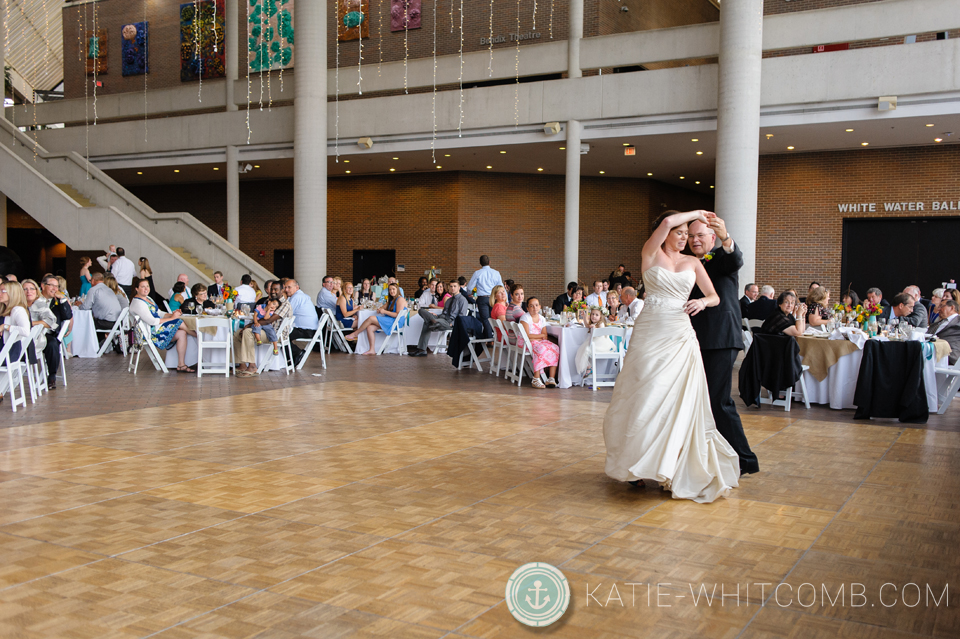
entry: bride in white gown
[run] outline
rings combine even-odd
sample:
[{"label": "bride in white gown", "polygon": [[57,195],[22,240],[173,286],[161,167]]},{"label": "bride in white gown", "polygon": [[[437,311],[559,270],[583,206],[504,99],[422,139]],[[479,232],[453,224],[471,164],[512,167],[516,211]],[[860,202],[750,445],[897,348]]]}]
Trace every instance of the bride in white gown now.
[{"label": "bride in white gown", "polygon": [[[696,257],[680,254],[687,241],[689,222],[717,216],[703,210],[683,213],[672,212],[662,215],[642,250],[642,275],[646,293],[644,309],[637,319],[624,365],[615,386],[612,400],[604,418],[604,436],[606,447],[606,474],[615,479],[643,486],[643,479],[653,479],[672,492],[672,496],[708,504],[738,486],[739,462],[737,454],[717,430],[712,415],[706,379],[698,342],[689,317],[719,303],[719,298],[700,261]],[[695,282],[706,296],[696,300],[687,300]]]}]

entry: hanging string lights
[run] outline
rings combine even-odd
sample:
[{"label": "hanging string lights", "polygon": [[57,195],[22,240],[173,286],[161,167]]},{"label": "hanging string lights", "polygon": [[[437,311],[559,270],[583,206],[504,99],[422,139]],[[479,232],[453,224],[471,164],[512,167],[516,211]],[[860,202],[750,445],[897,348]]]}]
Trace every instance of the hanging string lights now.
[{"label": "hanging string lights", "polygon": [[459,92],[460,90],[459,104],[458,137],[462,137],[462,125],[464,113],[463,106],[464,102],[463,83],[463,72],[464,66],[463,49],[464,45],[463,22],[463,0],[460,0],[460,25],[459,62]]},{"label": "hanging string lights", "polygon": [[515,92],[515,128],[519,126],[519,72],[520,50],[519,41],[520,43],[521,15],[521,1],[517,0],[517,23],[515,55],[515,73],[516,77]]},{"label": "hanging string lights", "polygon": [[489,29],[489,48],[488,76],[492,78],[493,72],[493,51],[494,29],[494,0],[490,0]]},{"label": "hanging string lights", "polygon": [[[536,24],[537,6],[537,2],[538,1],[534,0],[533,4],[532,23],[532,30],[536,31]],[[519,36],[519,31],[518,33],[518,38]]]},{"label": "hanging string lights", "polygon": [[437,22],[438,0],[434,0],[433,21],[433,83],[432,106],[432,112],[433,130],[431,144],[432,163],[436,164],[435,151],[435,146],[437,135],[436,104],[436,97],[437,93],[436,86],[437,60]]},{"label": "hanging string lights", "polygon": [[192,28],[194,39],[194,50],[198,68],[198,76],[199,80],[198,91],[198,102],[202,102],[202,84],[203,62],[201,51],[201,39],[200,39],[202,27],[201,4],[201,0],[194,0],[194,11]]},{"label": "hanging string lights", "polygon": [[404,6],[404,49],[405,53],[404,60],[404,90],[405,94],[408,94],[408,70],[409,48],[408,40],[409,34],[409,29],[408,10],[409,0],[403,0]]},{"label": "hanging string lights", "polygon": [[259,13],[259,28],[260,34],[258,37],[259,78],[259,110],[263,112],[264,76],[265,58],[264,54],[266,49],[264,29],[265,29],[265,13],[264,6],[261,6]]},{"label": "hanging string lights", "polygon": [[251,15],[251,3],[247,2],[247,44],[248,53],[247,55],[246,70],[247,106],[246,110],[247,144],[251,144],[252,131],[250,119],[251,105],[251,64],[249,59],[250,54],[253,50],[250,44],[252,40]]},{"label": "hanging string lights", "polygon": [[[357,25],[359,47],[358,58],[358,83],[357,83],[359,95],[362,95],[362,68],[363,52],[362,20],[367,19],[364,15],[361,19],[361,24]],[[360,4],[361,15],[362,17],[362,4]]]},{"label": "hanging string lights", "polygon": [[334,9],[334,19],[336,26],[336,43],[335,47],[336,51],[335,58],[335,152],[336,162],[339,163],[339,62],[341,26],[341,22],[337,5],[339,3],[333,3]]},{"label": "hanging string lights", "polygon": [[555,36],[553,35],[554,13],[554,6],[555,0],[551,0],[550,9],[549,32],[549,36],[551,40]]},{"label": "hanging string lights", "polygon": [[381,70],[383,58],[382,41],[383,12],[382,9],[382,0],[378,0],[378,65],[377,69],[378,73],[378,79],[381,75]]},{"label": "hanging string lights", "polygon": [[[149,60],[148,51],[148,34],[145,34],[143,39],[144,55],[144,67],[143,71],[144,83],[144,142],[147,142],[148,130],[148,98],[147,87],[148,65]],[[147,0],[143,0],[143,26],[147,26]]]}]

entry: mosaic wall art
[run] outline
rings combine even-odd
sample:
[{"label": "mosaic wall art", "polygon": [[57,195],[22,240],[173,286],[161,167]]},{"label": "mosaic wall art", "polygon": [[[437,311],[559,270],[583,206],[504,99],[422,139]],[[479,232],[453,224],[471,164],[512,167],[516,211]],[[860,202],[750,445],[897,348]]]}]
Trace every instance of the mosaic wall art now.
[{"label": "mosaic wall art", "polygon": [[391,0],[391,31],[395,32],[413,29],[417,29],[421,27],[421,0]]},{"label": "mosaic wall art", "polygon": [[338,40],[343,41],[350,41],[369,37],[369,5],[367,0],[338,0]]},{"label": "mosaic wall art", "polygon": [[87,75],[100,74],[105,74],[108,69],[108,39],[106,30],[102,29],[87,32],[86,41],[86,47],[87,53],[85,63],[85,67]]},{"label": "mosaic wall art", "polygon": [[200,79],[220,78],[225,76],[224,7],[224,0],[204,0],[180,4],[180,36],[181,82],[188,82]]},{"label": "mosaic wall art", "polygon": [[251,73],[292,67],[294,63],[294,0],[248,0],[250,8],[248,15],[248,35],[249,69]]},{"label": "mosaic wall art", "polygon": [[121,33],[122,76],[129,76],[142,75],[148,72],[147,56],[148,34],[148,21],[123,25]]}]

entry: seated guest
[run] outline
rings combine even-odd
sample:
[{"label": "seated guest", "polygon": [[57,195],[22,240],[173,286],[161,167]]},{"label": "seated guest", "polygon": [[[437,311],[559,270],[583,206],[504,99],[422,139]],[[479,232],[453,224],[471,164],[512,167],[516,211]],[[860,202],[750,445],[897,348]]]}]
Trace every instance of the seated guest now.
[{"label": "seated guest", "polygon": [[439,282],[438,278],[432,278],[424,289],[417,296],[420,307],[427,308],[431,307],[436,302],[436,293]]},{"label": "seated guest", "polygon": [[[387,284],[387,299],[385,304],[378,310],[377,314],[368,318],[350,334],[346,336],[347,340],[357,340],[361,331],[366,331],[369,347],[365,355],[376,355],[375,334],[378,328],[386,334],[390,333],[395,323],[399,322],[401,328],[406,322],[406,302],[400,293],[400,289],[397,282]],[[425,323],[421,337],[421,342],[428,329]]]},{"label": "seated guest", "polygon": [[185,314],[200,314],[203,309],[215,308],[215,304],[208,298],[208,288],[201,284],[197,284],[192,287],[191,291],[192,297],[184,302],[180,308],[181,312]]},{"label": "seated guest", "polygon": [[[189,285],[189,279],[188,275],[184,274],[179,274],[177,281],[184,284],[183,291],[185,294]],[[168,292],[167,298],[171,300],[174,296],[175,292],[175,285]],[[186,294],[182,297],[185,299],[190,295]]]},{"label": "seated guest", "polygon": [[[542,389],[547,387],[556,388],[556,376],[560,352],[559,346],[549,340],[546,330],[546,320],[540,313],[540,303],[536,297],[530,297],[527,302],[528,311],[520,318],[519,323],[529,339],[532,352],[534,375],[532,382],[533,388]],[[548,378],[545,384],[540,378],[541,373],[546,369]]]},{"label": "seated guest", "polygon": [[[21,285],[17,282],[4,279],[0,283],[0,349],[5,344],[6,340],[15,340],[29,335],[32,327],[30,316],[25,296]],[[15,343],[10,349],[11,361],[20,357],[20,346]],[[0,398],[4,392],[0,390]]]},{"label": "seated guest", "polygon": [[46,306],[56,317],[56,326],[51,326],[46,335],[46,344],[43,352],[47,367],[48,378],[47,382],[50,389],[56,388],[56,374],[60,365],[60,344],[57,331],[60,325],[71,322],[73,313],[68,301],[59,288],[59,282],[55,276],[48,274],[41,280],[40,295],[34,303],[34,307]]},{"label": "seated guest", "polygon": [[747,308],[752,302],[756,301],[759,295],[759,289],[758,285],[754,283],[749,283],[744,288],[744,296],[740,298],[741,316],[746,317]]},{"label": "seated guest", "polygon": [[443,309],[446,302],[451,296],[443,283],[438,281],[436,287],[434,294],[433,293],[434,301],[427,307],[434,309]]},{"label": "seated guest", "polygon": [[46,350],[48,331],[57,329],[59,323],[57,317],[45,302],[41,302],[40,287],[33,279],[25,279],[22,283],[25,303],[30,314],[31,326],[43,325],[44,329],[34,341],[34,347],[38,355]]},{"label": "seated guest", "polygon": [[635,321],[642,310],[644,304],[643,300],[638,297],[636,290],[632,287],[628,286],[622,290],[620,297],[621,305],[618,312],[618,320],[623,321],[630,320]]},{"label": "seated guest", "polygon": [[256,299],[259,299],[263,294],[256,280],[251,279],[250,286],[254,290]]},{"label": "seated guest", "polygon": [[604,279],[603,281],[602,279],[602,286],[603,286],[602,290],[605,295],[610,289],[610,283],[608,279]]},{"label": "seated guest", "polygon": [[342,292],[343,285],[343,281],[341,277],[335,276],[333,279],[333,285],[332,292],[339,298]]},{"label": "seated guest", "polygon": [[353,299],[354,287],[352,283],[348,282],[343,285],[343,289],[337,303],[337,307],[335,311],[336,318],[345,328],[349,328],[353,326],[356,316],[360,312],[361,308]]},{"label": "seated guest", "polygon": [[301,290],[297,281],[289,278],[285,283],[283,289],[290,307],[290,311],[294,317],[293,328],[290,332],[291,348],[293,353],[295,365],[299,363],[305,351],[295,344],[294,340],[302,338],[312,339],[317,330],[319,323],[319,316],[312,302],[306,294]]},{"label": "seated guest", "polygon": [[593,283],[593,292],[586,297],[586,302],[590,307],[603,305],[605,301],[602,297],[603,291],[603,284],[602,280],[598,280]]},{"label": "seated guest", "polygon": [[263,345],[263,337],[272,344],[274,356],[279,354],[278,345],[278,339],[276,328],[269,322],[260,323],[276,314],[281,302],[275,298],[270,298],[265,304],[254,309],[253,318],[252,333],[254,334],[257,345]]},{"label": "seated guest", "polygon": [[881,290],[875,287],[871,287],[866,292],[866,301],[871,305],[879,306],[883,311],[877,319],[883,319],[889,321],[891,318],[891,304],[884,298]]},{"label": "seated guest", "polygon": [[449,294],[444,304],[442,313],[438,316],[432,314],[426,309],[420,309],[419,314],[424,321],[424,325],[419,340],[417,350],[412,356],[426,356],[431,332],[452,330],[457,317],[468,315],[468,303],[465,297],[461,292],[459,280],[451,280],[448,286]]},{"label": "seated guest", "polygon": [[413,296],[419,299],[423,294],[429,290],[429,281],[427,277],[421,276],[418,280],[418,286],[417,290]]},{"label": "seated guest", "polygon": [[559,295],[553,302],[551,306],[554,312],[558,314],[562,313],[564,308],[572,303],[574,295],[574,293],[578,287],[577,282],[568,282],[566,293]]},{"label": "seated guest", "polygon": [[[896,318],[900,322],[919,327],[919,325],[913,323],[916,321],[915,310],[916,304],[913,298],[906,293],[898,293],[893,298],[891,305],[891,320]],[[925,319],[925,312],[923,319]]]},{"label": "seated guest", "polygon": [[173,293],[169,299],[169,304],[171,311],[175,311],[179,309],[183,302],[187,299],[185,282],[179,281],[174,284],[171,292]]},{"label": "seated guest", "polygon": [[214,283],[207,287],[208,298],[215,299],[223,298],[224,289],[226,285],[224,281],[222,272],[218,270],[214,272]]},{"label": "seated guest", "polygon": [[161,350],[168,350],[175,345],[178,357],[177,372],[186,373],[197,372],[185,364],[188,331],[183,325],[180,311],[176,310],[171,313],[161,313],[155,302],[150,296],[150,290],[149,283],[145,280],[140,280],[135,290],[136,294],[134,298],[130,303],[130,313],[143,322],[149,327],[151,339],[155,347]]},{"label": "seated guest", "polygon": [[333,292],[334,283],[333,276],[325,275],[322,280],[322,286],[316,298],[316,305],[318,318],[323,309],[335,310],[337,305],[337,296]]},{"label": "seated guest", "polygon": [[460,293],[466,300],[468,304],[475,304],[476,302],[472,294],[472,291],[469,291],[465,288],[468,282],[467,278],[463,276],[459,276],[457,281],[460,287]]},{"label": "seated guest", "polygon": [[809,292],[807,299],[806,321],[809,326],[816,327],[824,326],[829,320],[831,313],[828,311],[830,299],[830,291],[824,287],[816,287]]},{"label": "seated guest", "polygon": [[256,303],[258,306],[264,304],[268,300],[271,295],[273,280],[267,279],[264,285],[262,291],[258,293],[258,298]]},{"label": "seated guest", "polygon": [[364,278],[361,283],[361,287],[358,296],[360,302],[373,299],[374,297],[371,287],[371,282],[369,278]]},{"label": "seated guest", "polygon": [[[104,283],[107,288],[114,292],[122,308],[128,308],[130,301],[123,289],[119,285],[115,277],[110,273],[104,273]],[[151,296],[156,302],[156,297],[151,290]]]},{"label": "seated guest", "polygon": [[808,303],[807,299],[810,295],[813,290],[821,286],[819,282],[814,281],[809,284],[807,295],[807,298],[800,300],[801,302]]},{"label": "seated guest", "polygon": [[616,344],[612,338],[608,336],[594,337],[592,329],[605,327],[606,323],[600,308],[594,306],[591,310],[584,327],[591,331],[591,336],[582,343],[577,352],[575,360],[577,372],[582,375],[590,369],[593,355],[595,353],[612,352],[616,351]]},{"label": "seated guest", "polygon": [[[256,346],[258,342],[251,325],[246,325],[244,329],[234,334],[234,348],[237,366],[235,376],[243,379],[257,375],[256,356]],[[288,328],[285,335],[277,335],[283,319],[291,316],[293,311],[289,302],[285,298],[281,299],[276,296],[272,296],[267,300],[272,303],[264,307],[265,312],[258,316],[256,322],[261,328],[261,332],[266,332],[267,327],[271,328],[276,341],[282,340],[288,335],[292,335],[292,331]],[[304,293],[299,300],[302,304],[302,313],[315,318],[315,310],[308,296]],[[280,281],[276,281],[272,283],[274,289],[280,285]],[[276,344],[274,350],[275,355],[278,351]],[[275,309],[273,304],[279,304]]]},{"label": "seated guest", "polygon": [[913,300],[914,304],[911,314],[907,318],[907,322],[916,327],[921,328],[927,328],[928,324],[928,315],[926,307],[921,302],[921,294],[920,289],[916,286],[908,286],[903,292]]},{"label": "seated guest", "polygon": [[255,305],[257,298],[257,293],[251,285],[252,279],[248,273],[241,276],[241,285],[236,288],[235,304]]},{"label": "seated guest", "polygon": [[519,284],[514,283],[510,290],[510,303],[508,306],[506,316],[507,321],[517,322],[522,315],[526,313],[525,305],[525,296],[523,287]]},{"label": "seated guest", "polygon": [[618,316],[620,306],[620,296],[618,292],[614,290],[611,290],[606,293],[606,308],[608,312],[608,316],[611,320],[615,320]]},{"label": "seated guest", "polygon": [[861,304],[861,301],[857,293],[851,289],[846,290],[841,298],[841,304],[846,307],[850,307],[852,309]]},{"label": "seated guest", "polygon": [[385,301],[389,298],[389,293],[388,289],[391,284],[395,284],[398,289],[398,295],[403,298],[404,296],[404,292],[402,287],[400,287],[399,283],[396,277],[390,276],[388,280],[387,286],[384,287],[381,292],[381,300]]},{"label": "seated guest", "polygon": [[760,330],[762,334],[777,335],[786,335],[796,337],[803,335],[805,328],[804,318],[808,312],[804,303],[797,304],[797,299],[794,293],[784,291],[776,301],[776,307],[773,312],[764,322]]},{"label": "seated guest", "polygon": [[[122,311],[121,305],[116,294],[104,284],[104,273],[97,272],[92,274],[91,279],[93,286],[89,289],[88,293],[80,307],[81,310],[88,310],[92,311],[95,327],[99,330],[111,330]],[[106,336],[105,332],[96,334],[101,343]]]},{"label": "seated guest", "polygon": [[766,285],[760,289],[759,295],[756,300],[749,305],[745,317],[748,319],[764,321],[770,317],[774,312],[778,305],[774,298],[775,292],[772,286]]},{"label": "seated guest", "polygon": [[515,283],[515,281],[511,279],[506,279],[508,280],[504,280],[504,287],[507,292],[508,296],[509,297]]},{"label": "seated guest", "polygon": [[[491,292],[490,301],[491,312],[490,319],[495,320],[508,321],[506,319],[508,303],[506,289],[501,285],[495,285]],[[500,339],[501,332],[497,328],[497,339]]]},{"label": "seated guest", "polygon": [[927,334],[934,335],[939,339],[945,340],[951,347],[951,351],[948,357],[948,361],[951,366],[955,364],[960,356],[960,309],[960,305],[952,299],[946,298],[940,300],[939,309],[939,320],[928,328]]},{"label": "seated guest", "polygon": [[939,306],[944,296],[945,288],[937,288],[932,291],[930,307],[928,318],[928,325],[932,326],[939,318]]}]

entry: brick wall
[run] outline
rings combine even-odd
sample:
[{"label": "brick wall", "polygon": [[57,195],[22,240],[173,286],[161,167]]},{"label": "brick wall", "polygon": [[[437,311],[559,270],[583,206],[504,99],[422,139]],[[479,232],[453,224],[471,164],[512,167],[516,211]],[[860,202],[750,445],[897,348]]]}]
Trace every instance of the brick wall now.
[{"label": "brick wall", "polygon": [[877,2],[882,0],[795,0],[791,1],[785,0],[764,0],[764,15],[771,15],[828,8],[861,4],[871,2]]},{"label": "brick wall", "polygon": [[[766,156],[760,158],[756,276],[758,283],[773,285],[778,292],[790,287],[805,290],[810,281],[818,281],[836,292],[841,290],[842,225],[844,217],[908,217],[957,216],[957,211],[929,211],[931,199],[960,201],[960,145],[893,149],[869,149],[845,152]],[[852,202],[898,202],[902,201],[924,201],[928,203],[924,212],[884,212],[880,203],[876,212],[858,213],[840,213],[837,204]]]}]

